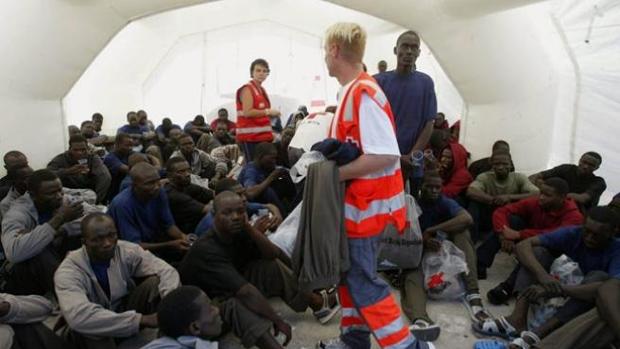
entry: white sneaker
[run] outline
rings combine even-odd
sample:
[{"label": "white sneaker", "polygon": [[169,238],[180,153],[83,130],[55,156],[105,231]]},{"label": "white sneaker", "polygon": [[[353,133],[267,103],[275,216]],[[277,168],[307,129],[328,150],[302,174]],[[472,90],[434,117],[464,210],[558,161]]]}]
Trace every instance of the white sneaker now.
[{"label": "white sneaker", "polygon": [[[331,320],[338,312],[341,308],[337,295],[336,290],[337,289],[333,288],[329,290],[321,290],[320,293],[323,299],[323,304],[322,308],[312,313],[315,317],[321,324],[325,324]],[[332,294],[336,296],[336,300],[334,304],[330,307],[329,302],[330,297]]]},{"label": "white sneaker", "polygon": [[326,340],[322,340],[317,343],[316,348],[319,349],[352,349],[338,337]]}]

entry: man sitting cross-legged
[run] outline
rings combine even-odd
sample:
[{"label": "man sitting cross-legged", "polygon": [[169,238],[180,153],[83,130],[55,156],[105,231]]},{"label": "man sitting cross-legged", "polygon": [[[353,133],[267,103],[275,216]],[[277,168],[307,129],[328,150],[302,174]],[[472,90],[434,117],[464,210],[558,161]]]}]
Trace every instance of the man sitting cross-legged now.
[{"label": "man sitting cross-legged", "polygon": [[[420,226],[423,232],[424,251],[438,251],[441,247],[442,239],[441,234],[446,234],[445,238],[450,240],[465,253],[466,261],[470,271],[467,275],[463,275],[467,293],[465,302],[473,321],[487,320],[491,315],[484,309],[479,292],[478,283],[476,275],[476,257],[473,245],[467,229],[472,223],[472,219],[468,212],[455,201],[442,194],[442,178],[435,172],[427,172],[423,179],[421,187],[421,195],[419,203],[423,213],[419,218]],[[413,323],[412,331],[417,338],[423,341],[434,341],[439,335],[440,330],[438,325],[434,324],[426,312],[426,293],[424,289],[424,276],[419,268],[403,273],[404,281],[401,287],[401,301],[403,310]]]},{"label": "man sitting cross-legged", "polygon": [[492,232],[492,216],[495,209],[505,205],[537,194],[539,190],[524,174],[511,171],[512,162],[510,154],[505,151],[495,150],[490,158],[492,170],[481,174],[469,185],[466,194],[469,201],[468,209],[474,220],[474,224],[472,237],[474,241],[478,241],[487,233]]},{"label": "man sitting cross-legged", "polygon": [[[620,239],[613,237],[619,225],[619,219],[609,207],[596,207],[590,210],[583,225],[560,228],[554,232],[530,238],[517,245],[516,253],[521,266],[518,272],[515,289],[520,294],[510,316],[488,320],[474,325],[474,330],[483,334],[507,337],[517,337],[510,346],[511,349],[528,348],[556,329],[595,306],[595,299],[598,289],[609,277],[620,278]],[[542,300],[561,296],[570,297],[568,301],[556,311],[554,315],[537,328],[527,331],[527,315],[530,304],[538,303]],[[554,259],[563,254],[575,261],[585,276],[581,284],[573,286],[562,285],[557,279],[550,275],[548,271]]]},{"label": "man sitting cross-legged", "polygon": [[[496,209],[493,215],[493,228],[495,232],[480,245],[477,250],[478,264],[478,276],[481,280],[486,277],[486,269],[491,266],[496,254],[501,250],[511,254],[517,242],[530,237],[547,233],[563,226],[583,224],[583,217],[574,201],[566,197],[568,190],[566,182],[559,178],[549,178],[545,182],[538,197],[531,197]],[[517,272],[516,268],[507,279],[488,293],[489,301],[494,304],[502,304],[510,298]]]},{"label": "man sitting cross-legged", "polygon": [[161,186],[159,172],[149,164],[142,162],[133,166],[129,172],[132,179],[132,186],[124,190],[116,196],[109,206],[108,212],[112,217],[119,228],[120,237],[125,240],[140,244],[144,248],[169,261],[179,261],[190,246],[186,235],[177,227],[171,213],[165,190]]},{"label": "man sitting cross-legged", "polygon": [[138,334],[142,327],[156,328],[159,324],[155,313],[160,298],[179,286],[179,276],[175,269],[136,244],[118,240],[118,233],[112,218],[102,213],[95,213],[85,217],[81,222],[83,247],[68,254],[57,270],[54,277],[56,294],[63,316],[70,329],[69,337],[80,348],[115,348],[118,340]]},{"label": "man sitting cross-legged", "polygon": [[32,294],[43,295],[53,290],[53,275],[60,262],[62,257],[70,247],[68,233],[75,231],[72,221],[82,216],[83,207],[80,202],[70,203],[63,200],[62,185],[59,178],[49,170],[38,170],[31,175],[27,182],[28,192],[15,200],[2,220],[2,244],[7,260],[12,263],[7,280],[6,290],[12,294],[21,295],[28,295]]}]

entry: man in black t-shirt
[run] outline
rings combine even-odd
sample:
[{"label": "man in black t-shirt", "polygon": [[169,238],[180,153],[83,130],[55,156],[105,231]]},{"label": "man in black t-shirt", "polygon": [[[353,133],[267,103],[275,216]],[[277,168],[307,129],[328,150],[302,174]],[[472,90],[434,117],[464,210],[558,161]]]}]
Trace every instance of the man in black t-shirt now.
[{"label": "man in black t-shirt", "polygon": [[165,185],[170,208],[174,219],[178,224],[180,229],[187,234],[193,233],[197,225],[204,216],[209,210],[208,204],[214,198],[213,191],[191,183],[191,170],[189,164],[184,158],[178,157],[174,157],[169,159],[166,165],[167,176],[170,182]]},{"label": "man in black t-shirt", "polygon": [[245,204],[241,197],[236,193],[225,191],[216,196],[213,207],[214,213],[214,227],[192,246],[179,268],[183,284],[195,285],[201,288],[208,294],[216,299],[226,299],[234,297],[254,313],[272,322],[276,331],[284,333],[289,342],[291,335],[291,327],[276,313],[267,300],[268,297],[281,297],[294,311],[303,312],[309,306],[315,311],[321,309],[323,302],[322,296],[314,293],[303,294],[298,290],[295,278],[290,270],[276,258],[282,252],[264,234],[269,224],[268,216],[261,217],[253,225],[248,222]]},{"label": "man in black t-shirt", "polygon": [[541,184],[546,178],[557,177],[564,179],[569,185],[569,192],[568,197],[576,201],[581,208],[586,210],[597,205],[600,197],[606,188],[606,183],[604,179],[593,174],[600,166],[602,162],[601,154],[591,151],[583,154],[580,159],[578,165],[570,164],[566,164],[560,165],[548,170],[537,173],[529,177],[531,182],[540,187]]}]

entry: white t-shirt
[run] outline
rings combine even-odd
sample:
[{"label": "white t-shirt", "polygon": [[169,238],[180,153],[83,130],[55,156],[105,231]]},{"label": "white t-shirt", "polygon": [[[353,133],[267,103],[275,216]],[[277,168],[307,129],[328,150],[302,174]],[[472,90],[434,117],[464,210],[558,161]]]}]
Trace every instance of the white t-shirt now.
[{"label": "white t-shirt", "polygon": [[327,138],[328,136],[330,126],[335,115],[331,113],[316,113],[308,116],[300,122],[296,129],[295,134],[293,137],[289,146],[295,148],[303,149],[304,151],[309,152],[311,148],[315,143],[320,142]]},{"label": "white t-shirt", "polygon": [[[396,135],[389,118],[381,107],[367,94],[363,93],[360,105],[360,117],[359,121],[360,125],[360,135],[363,154],[386,155],[391,155],[400,156],[400,152],[396,138]],[[355,80],[354,80],[341,88],[338,94],[339,102]],[[338,117],[334,117],[332,124],[332,137],[335,137]],[[336,116],[340,114],[343,103],[339,103],[336,113]]]}]

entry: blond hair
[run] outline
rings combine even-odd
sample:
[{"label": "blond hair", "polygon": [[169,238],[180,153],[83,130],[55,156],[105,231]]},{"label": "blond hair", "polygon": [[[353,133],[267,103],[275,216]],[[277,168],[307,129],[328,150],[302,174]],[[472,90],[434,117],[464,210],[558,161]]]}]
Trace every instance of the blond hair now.
[{"label": "blond hair", "polygon": [[340,47],[343,58],[351,63],[361,63],[363,59],[367,36],[365,30],[360,25],[353,23],[340,22],[332,25],[326,30],[325,37],[325,41],[326,45],[335,44],[339,45]]}]

